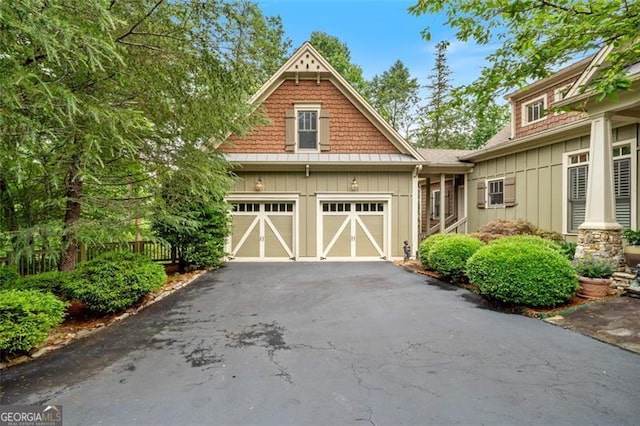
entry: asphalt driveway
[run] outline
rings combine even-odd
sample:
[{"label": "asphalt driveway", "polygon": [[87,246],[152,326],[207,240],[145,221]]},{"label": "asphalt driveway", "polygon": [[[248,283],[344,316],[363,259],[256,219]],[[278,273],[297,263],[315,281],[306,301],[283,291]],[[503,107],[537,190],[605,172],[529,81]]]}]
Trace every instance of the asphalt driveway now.
[{"label": "asphalt driveway", "polygon": [[211,273],[133,317],[33,362],[1,372],[2,404],[63,404],[65,425],[111,424],[116,425],[137,424],[160,425],[195,424],[395,425],[400,424],[636,425],[640,422],[640,356],[538,320],[486,310],[470,292],[443,284],[428,285],[425,276],[410,274],[388,263],[235,263]]}]

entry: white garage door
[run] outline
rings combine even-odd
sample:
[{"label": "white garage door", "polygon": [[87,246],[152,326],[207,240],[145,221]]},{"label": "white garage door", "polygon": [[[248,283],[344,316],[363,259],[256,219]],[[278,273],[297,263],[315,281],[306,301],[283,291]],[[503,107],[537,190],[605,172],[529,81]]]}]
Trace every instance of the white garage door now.
[{"label": "white garage door", "polygon": [[318,236],[320,256],[320,260],[378,260],[387,258],[388,224],[387,218],[388,203],[383,201],[327,201],[320,202]]},{"label": "white garage door", "polygon": [[295,260],[296,256],[295,249],[295,203],[291,201],[265,201],[255,202],[233,201],[232,206],[232,232],[229,239],[228,250],[230,254],[229,259],[260,260]]}]

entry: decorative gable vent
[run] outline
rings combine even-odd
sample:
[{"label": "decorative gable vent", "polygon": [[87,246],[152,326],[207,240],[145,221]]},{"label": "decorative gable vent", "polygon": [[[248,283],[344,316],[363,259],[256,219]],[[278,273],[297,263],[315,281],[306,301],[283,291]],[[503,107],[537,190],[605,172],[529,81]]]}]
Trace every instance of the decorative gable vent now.
[{"label": "decorative gable vent", "polygon": [[306,50],[300,53],[294,62],[285,70],[291,72],[301,73],[308,72],[328,72],[328,70],[322,63],[313,53],[308,50]]}]

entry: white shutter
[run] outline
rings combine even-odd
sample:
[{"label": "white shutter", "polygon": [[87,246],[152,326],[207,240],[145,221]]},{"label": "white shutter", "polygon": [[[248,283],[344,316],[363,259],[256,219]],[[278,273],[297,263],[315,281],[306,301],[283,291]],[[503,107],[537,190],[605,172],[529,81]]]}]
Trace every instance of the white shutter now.
[{"label": "white shutter", "polygon": [[569,168],[569,201],[568,230],[572,232],[576,232],[579,225],[585,222],[587,184],[588,166],[585,165]]},{"label": "white shutter", "polygon": [[614,186],[616,202],[615,210],[616,212],[616,221],[626,229],[631,227],[631,158],[624,158],[622,159],[614,160]]}]

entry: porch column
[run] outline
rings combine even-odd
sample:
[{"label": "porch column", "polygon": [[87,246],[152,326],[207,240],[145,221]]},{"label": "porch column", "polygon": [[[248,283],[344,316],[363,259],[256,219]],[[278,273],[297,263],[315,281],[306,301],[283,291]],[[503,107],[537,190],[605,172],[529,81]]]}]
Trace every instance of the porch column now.
[{"label": "porch column", "polygon": [[440,178],[440,211],[439,232],[444,234],[446,226],[446,204],[445,206],[446,198],[446,175],[441,173]]},{"label": "porch column", "polygon": [[615,215],[615,208],[611,128],[610,114],[602,113],[591,116],[590,146],[585,214],[585,222],[578,227],[578,248],[576,252],[576,257],[582,257],[586,255],[593,255],[612,259],[619,264],[622,262],[622,252],[621,225],[616,222]]}]

